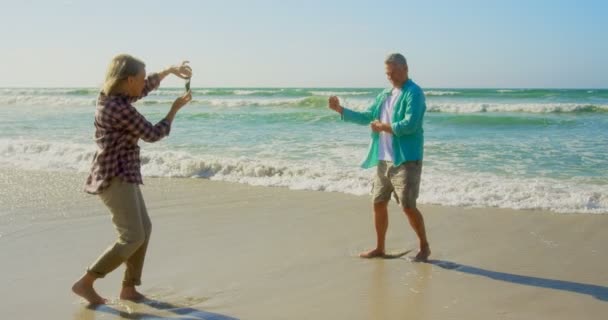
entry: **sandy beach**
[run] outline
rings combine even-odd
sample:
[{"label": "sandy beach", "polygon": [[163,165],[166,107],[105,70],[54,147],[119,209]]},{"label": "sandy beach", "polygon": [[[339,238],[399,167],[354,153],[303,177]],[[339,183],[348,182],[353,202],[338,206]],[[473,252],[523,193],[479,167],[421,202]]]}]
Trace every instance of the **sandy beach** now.
[{"label": "sandy beach", "polygon": [[109,305],[90,308],[70,291],[71,284],[116,236],[109,215],[98,198],[80,192],[85,174],[0,170],[0,269],[3,275],[0,290],[0,315],[5,319],[373,319],[603,319],[608,312],[608,250],[607,215],[571,214],[486,208],[469,209],[456,207],[421,206],[426,222],[433,252],[430,263],[413,263],[407,259],[416,249],[415,235],[394,203],[390,207],[390,222],[387,240],[388,250],[397,256],[393,259],[360,260],[356,255],[373,244],[374,236],[369,197],[326,192],[294,191],[284,188],[259,187],[200,179],[146,178],[142,188],[154,226],[141,289],[150,299],[138,304],[117,299],[123,268],[96,283],[99,293],[110,300]]}]

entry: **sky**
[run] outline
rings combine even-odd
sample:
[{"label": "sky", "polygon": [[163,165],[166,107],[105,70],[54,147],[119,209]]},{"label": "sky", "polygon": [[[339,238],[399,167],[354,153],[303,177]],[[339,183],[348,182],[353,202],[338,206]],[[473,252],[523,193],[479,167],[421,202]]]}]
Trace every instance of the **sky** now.
[{"label": "sky", "polygon": [[[467,1],[381,1],[282,0],[272,1],[189,1],[127,1],[56,1],[0,0],[0,87],[100,87],[108,64],[115,54],[129,53],[145,61],[149,73],[189,59],[194,71],[192,85],[196,87],[384,87],[388,85],[384,72],[384,59],[390,52],[400,52],[407,58],[411,78],[423,87],[438,88],[608,88],[608,1],[573,1]],[[183,80],[171,77],[162,86],[182,86]]]}]

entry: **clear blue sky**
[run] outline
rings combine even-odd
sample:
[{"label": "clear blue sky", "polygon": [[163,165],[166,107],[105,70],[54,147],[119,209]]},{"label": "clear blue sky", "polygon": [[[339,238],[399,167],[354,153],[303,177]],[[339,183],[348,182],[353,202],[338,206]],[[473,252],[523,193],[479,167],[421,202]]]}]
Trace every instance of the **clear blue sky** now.
[{"label": "clear blue sky", "polygon": [[[298,87],[385,87],[383,60],[387,53],[397,51],[405,55],[410,66],[410,76],[423,87],[487,87],[608,88],[608,5],[603,1],[433,1],[332,1],[328,0],[298,1],[185,1],[61,1],[0,0],[0,37],[2,45],[0,52],[0,87],[34,86],[39,87],[96,87],[102,83],[106,67],[113,55],[123,52],[131,53],[145,61],[150,72],[188,58],[195,71],[192,85],[206,87],[251,86]],[[181,81],[172,79],[163,84],[168,86],[181,85]]]}]

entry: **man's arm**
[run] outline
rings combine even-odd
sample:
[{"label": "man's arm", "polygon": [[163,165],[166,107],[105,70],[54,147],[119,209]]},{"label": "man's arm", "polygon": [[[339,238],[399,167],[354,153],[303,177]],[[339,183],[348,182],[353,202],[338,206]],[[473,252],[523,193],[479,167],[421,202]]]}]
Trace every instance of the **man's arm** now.
[{"label": "man's arm", "polygon": [[422,124],[422,120],[424,109],[424,96],[421,91],[417,91],[405,97],[406,107],[404,118],[401,120],[390,124],[390,128],[392,132],[395,136],[400,136],[412,134],[418,130]]},{"label": "man's arm", "polygon": [[352,110],[344,107],[339,104],[339,99],[335,96],[331,96],[329,99],[329,108],[335,111],[341,115],[341,119],[345,121],[351,122],[363,125],[368,125],[373,119],[372,111],[376,103],[371,106],[365,111],[361,112]]}]

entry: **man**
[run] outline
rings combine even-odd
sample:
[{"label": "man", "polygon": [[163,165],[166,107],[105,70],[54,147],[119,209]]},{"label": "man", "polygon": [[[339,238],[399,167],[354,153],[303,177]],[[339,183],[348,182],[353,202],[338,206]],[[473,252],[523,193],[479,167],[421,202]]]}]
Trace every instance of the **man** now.
[{"label": "man", "polygon": [[386,74],[393,87],[385,90],[376,97],[375,101],[366,111],[360,112],[343,107],[336,96],[329,97],[329,108],[341,114],[341,118],[346,121],[364,125],[370,125],[372,132],[372,142],[367,156],[362,165],[363,169],[378,166],[373,185],[373,201],[374,219],[377,238],[376,248],[360,254],[362,258],[385,257],[385,238],[388,225],[388,204],[392,193],[403,209],[411,226],[418,236],[420,249],[415,257],[416,261],[426,261],[431,252],[427,238],[423,218],[415,203],[419,192],[423,154],[423,118],[426,108],[424,92],[408,76],[408,67],[405,57],[399,53],[389,54],[385,61]]}]

